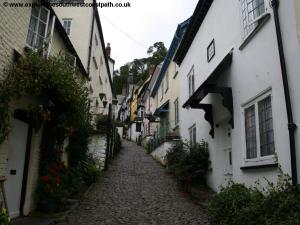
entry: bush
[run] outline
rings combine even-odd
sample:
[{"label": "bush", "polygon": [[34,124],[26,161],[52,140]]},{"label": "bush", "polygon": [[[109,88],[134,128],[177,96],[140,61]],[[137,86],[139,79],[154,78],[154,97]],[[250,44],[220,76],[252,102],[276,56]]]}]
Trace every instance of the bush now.
[{"label": "bush", "polygon": [[96,182],[98,177],[100,176],[101,171],[95,159],[94,159],[90,156],[83,164],[83,169],[82,167],[83,175],[83,179],[85,183],[85,184],[90,185]]},{"label": "bush", "polygon": [[167,165],[168,170],[175,175],[178,181],[181,186],[185,186],[187,184],[201,184],[206,185],[206,174],[208,169],[209,163],[209,155],[207,142],[202,142],[192,146],[182,142],[177,142],[170,150],[166,155]]},{"label": "bush", "polygon": [[6,209],[4,208],[2,208],[2,211],[0,213],[0,224],[3,225],[11,225],[11,222]]},{"label": "bush", "polygon": [[[256,188],[248,188],[241,184],[232,184],[227,187],[222,189],[211,201],[208,208],[213,225],[258,225],[300,225],[300,186],[295,187],[291,185],[288,179],[280,180],[280,178],[277,185],[270,184],[266,192],[261,191]],[[282,175],[280,175],[281,179]]]},{"label": "bush", "polygon": [[61,163],[57,162],[52,162],[46,169],[46,165],[44,169],[44,174],[39,178],[38,183],[37,191],[39,198],[39,208],[41,211],[45,211],[56,212],[61,210],[61,204],[64,198],[67,194],[67,191],[65,179],[66,170],[65,166]]}]

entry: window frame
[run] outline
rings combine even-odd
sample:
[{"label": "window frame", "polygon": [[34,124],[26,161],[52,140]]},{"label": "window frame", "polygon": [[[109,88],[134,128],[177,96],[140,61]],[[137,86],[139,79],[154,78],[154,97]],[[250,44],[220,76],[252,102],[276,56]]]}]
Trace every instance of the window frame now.
[{"label": "window frame", "polygon": [[92,57],[95,68],[97,71],[99,69],[96,57],[95,56],[94,54],[93,57]]},{"label": "window frame", "polygon": [[[62,20],[62,24],[68,36],[72,35],[71,34],[72,22],[72,18],[63,18]],[[69,27],[65,27],[65,22],[69,22]]]},{"label": "window frame", "polygon": [[189,131],[189,137],[190,141],[189,139],[190,145],[191,147],[196,145],[197,141],[197,134],[196,123],[194,124],[190,127],[188,131]]},{"label": "window frame", "polygon": [[165,78],[166,85],[165,89],[165,93],[167,93],[169,89],[169,73],[167,70]]},{"label": "window frame", "polygon": [[174,102],[174,112],[175,116],[174,114],[175,120],[174,118],[175,124],[176,127],[179,123],[179,102],[177,97],[176,100]]},{"label": "window frame", "polygon": [[193,65],[189,72],[187,76],[188,80],[188,89],[189,97],[191,97],[195,91],[195,76],[194,65]]},{"label": "window frame", "polygon": [[[276,143],[275,141],[276,133],[274,117],[273,97],[271,88],[269,88],[246,103],[242,105],[242,117],[243,139],[243,145],[244,145],[243,149],[244,161],[246,164],[257,163],[262,162],[262,163],[266,162],[266,164],[270,164],[275,163],[276,159]],[[269,96],[271,101],[272,119],[273,132],[274,146],[274,153],[269,155],[263,156],[262,157],[261,150],[260,132],[259,117],[259,111],[258,107],[259,103],[268,98]],[[246,133],[245,114],[245,110],[249,108],[254,105],[255,107],[255,115],[256,137],[256,157],[254,158],[247,158],[247,152]]]},{"label": "window frame", "polygon": [[[252,8],[252,10],[249,10],[249,7],[250,3],[246,2],[249,0],[239,0],[240,14],[241,25],[242,33],[242,39],[244,40],[253,33],[259,25],[259,21],[266,13],[267,15],[267,9],[266,7],[267,5],[265,0],[261,0],[263,1],[263,7],[264,11],[255,17],[255,13],[254,10],[257,9],[259,10],[260,5],[254,9]],[[249,19],[249,17],[250,13],[253,13],[253,18],[251,22]],[[253,1],[258,1],[260,0],[251,0],[252,7],[253,5]],[[243,4],[245,3],[246,4],[245,8],[244,8]],[[246,15],[244,17],[244,11]],[[244,23],[244,22],[246,22],[246,27]],[[252,29],[251,27],[252,25]]]},{"label": "window frame", "polygon": [[164,96],[164,82],[161,82],[161,97],[160,101],[162,101]]},{"label": "window frame", "polygon": [[[44,46],[45,40],[46,42],[47,36],[48,28],[50,20],[50,10],[47,8],[43,6],[35,6],[35,7],[31,9],[30,19],[27,31],[26,42],[26,47],[30,48],[31,49],[40,49],[40,47],[37,47],[37,37],[39,36],[43,38],[43,45],[41,48],[45,47]],[[44,23],[45,25],[45,27],[44,36],[42,36],[38,33],[39,31],[40,23]],[[33,17],[38,20],[37,21],[35,28],[32,31],[30,28],[32,16]],[[41,12],[43,8],[47,12],[47,16],[46,23],[41,18]],[[29,33],[30,31],[33,32],[33,45],[30,45],[28,42]],[[33,12],[34,8],[38,8],[38,16],[33,15]]]}]

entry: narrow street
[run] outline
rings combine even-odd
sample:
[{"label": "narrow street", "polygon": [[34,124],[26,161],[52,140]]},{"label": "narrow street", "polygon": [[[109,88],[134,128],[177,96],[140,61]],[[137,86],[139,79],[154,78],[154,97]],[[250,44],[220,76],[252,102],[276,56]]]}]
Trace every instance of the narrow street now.
[{"label": "narrow street", "polygon": [[193,203],[188,199],[182,196],[178,190],[175,180],[156,162],[149,156],[145,154],[144,150],[134,143],[123,141],[123,147],[120,153],[109,168],[100,179],[89,191],[81,203],[68,217],[68,225],[118,225],[122,224],[131,225],[185,225],[208,224],[205,212],[198,206]]}]

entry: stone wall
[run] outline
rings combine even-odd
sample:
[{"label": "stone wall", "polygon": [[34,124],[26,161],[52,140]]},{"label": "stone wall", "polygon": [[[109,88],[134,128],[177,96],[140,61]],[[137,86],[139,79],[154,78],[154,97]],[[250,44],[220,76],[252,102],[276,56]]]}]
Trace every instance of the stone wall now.
[{"label": "stone wall", "polygon": [[98,160],[100,168],[103,169],[104,169],[105,159],[105,155],[107,147],[107,139],[106,135],[95,135],[91,137],[89,145],[89,153],[91,153],[94,157],[94,158]]},{"label": "stone wall", "polygon": [[165,157],[168,151],[172,146],[172,142],[166,142],[164,143],[154,150],[151,154],[152,157],[163,165],[166,165],[166,162]]}]

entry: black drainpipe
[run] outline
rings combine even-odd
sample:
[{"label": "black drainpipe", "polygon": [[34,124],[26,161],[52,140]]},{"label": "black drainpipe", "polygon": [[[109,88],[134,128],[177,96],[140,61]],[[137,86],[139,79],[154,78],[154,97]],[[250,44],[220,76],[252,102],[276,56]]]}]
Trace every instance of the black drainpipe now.
[{"label": "black drainpipe", "polygon": [[272,0],[271,3],[273,9],[276,31],[278,46],[280,61],[282,76],[285,98],[287,112],[288,122],[289,137],[290,143],[291,167],[292,177],[292,181],[293,185],[298,185],[297,170],[296,148],[295,146],[295,131],[297,127],[297,126],[294,122],[293,117],[291,101],[289,88],[287,72],[286,68],[286,64],[283,45],[280,25],[279,18],[278,7],[279,9],[279,0]]},{"label": "black drainpipe", "polygon": [[95,14],[94,10],[96,9],[93,8],[92,22],[91,33],[90,39],[89,50],[88,59],[87,72],[89,76],[90,74],[90,68],[91,56],[92,46],[93,38],[94,28]]}]

